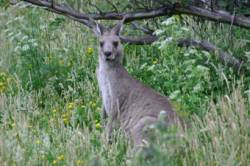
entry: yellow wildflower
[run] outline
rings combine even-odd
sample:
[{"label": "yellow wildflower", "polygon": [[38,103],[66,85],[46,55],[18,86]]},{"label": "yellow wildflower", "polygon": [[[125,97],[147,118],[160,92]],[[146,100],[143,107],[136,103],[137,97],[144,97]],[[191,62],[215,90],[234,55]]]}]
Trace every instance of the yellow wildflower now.
[{"label": "yellow wildflower", "polygon": [[88,55],[92,55],[94,51],[94,49],[90,47],[87,48],[87,53]]},{"label": "yellow wildflower", "polygon": [[154,59],[153,64],[157,64],[158,62],[159,61],[155,60]]},{"label": "yellow wildflower", "polygon": [[64,155],[61,155],[57,157],[57,160],[61,161],[59,160],[64,160],[65,159]]},{"label": "yellow wildflower", "polygon": [[40,145],[42,143],[40,142],[42,141],[38,140],[37,139],[36,144]]},{"label": "yellow wildflower", "polygon": [[81,165],[85,162],[82,160],[77,160],[75,161],[76,165]]},{"label": "yellow wildflower", "polygon": [[55,109],[53,109],[52,112],[55,113],[58,111]]},{"label": "yellow wildflower", "polygon": [[100,123],[99,122],[95,124],[95,128],[97,129],[101,129],[101,127],[102,127]]},{"label": "yellow wildflower", "polygon": [[66,118],[67,117],[67,113],[63,113],[65,114],[62,114],[62,118]]},{"label": "yellow wildflower", "polygon": [[12,129],[13,128],[17,125],[13,122],[12,124],[11,124]]},{"label": "yellow wildflower", "polygon": [[63,118],[64,123],[69,123],[69,119],[67,118]]},{"label": "yellow wildflower", "polygon": [[52,164],[53,162],[53,164],[57,164],[57,160],[53,160]]},{"label": "yellow wildflower", "polygon": [[73,102],[69,102],[71,103],[68,103],[67,107],[70,111],[71,110],[73,109],[75,104]]},{"label": "yellow wildflower", "polygon": [[94,101],[93,103],[92,101],[91,106],[95,108],[96,107],[96,103]]}]

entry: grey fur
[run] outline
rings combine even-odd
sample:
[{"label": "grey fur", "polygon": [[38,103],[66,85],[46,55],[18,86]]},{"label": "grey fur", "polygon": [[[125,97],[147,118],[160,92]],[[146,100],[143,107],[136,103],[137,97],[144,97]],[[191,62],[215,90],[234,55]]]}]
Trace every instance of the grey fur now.
[{"label": "grey fur", "polygon": [[[99,35],[100,44],[99,51],[99,64],[97,70],[97,74],[98,82],[101,93],[103,105],[103,118],[108,120],[106,127],[108,138],[115,127],[121,127],[131,138],[135,145],[141,145],[143,142],[143,128],[147,125],[157,122],[159,113],[162,111],[166,111],[166,123],[175,123],[180,120],[172,108],[167,98],[161,95],[149,87],[146,86],[131,76],[122,65],[123,51],[119,35],[121,28],[121,23],[118,23],[112,30],[106,31]],[[107,57],[105,52],[111,52],[111,55]],[[115,42],[119,42],[117,46],[114,45]]]}]

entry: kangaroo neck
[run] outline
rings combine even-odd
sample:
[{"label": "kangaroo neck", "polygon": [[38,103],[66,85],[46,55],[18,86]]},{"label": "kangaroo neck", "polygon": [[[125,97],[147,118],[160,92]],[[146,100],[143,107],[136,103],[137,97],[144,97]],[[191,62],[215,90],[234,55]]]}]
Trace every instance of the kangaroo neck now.
[{"label": "kangaroo neck", "polygon": [[103,103],[106,110],[109,115],[111,114],[115,114],[119,109],[117,104],[123,102],[124,100],[121,96],[123,97],[122,93],[123,95],[124,93],[120,91],[125,89],[124,84],[121,78],[123,77],[124,73],[124,67],[119,63],[115,62],[99,61],[99,64],[98,81],[102,96]]},{"label": "kangaroo neck", "polygon": [[103,60],[99,59],[99,67],[101,71],[109,72],[116,71],[121,68],[124,68],[121,63],[122,62],[116,61],[111,61]]}]

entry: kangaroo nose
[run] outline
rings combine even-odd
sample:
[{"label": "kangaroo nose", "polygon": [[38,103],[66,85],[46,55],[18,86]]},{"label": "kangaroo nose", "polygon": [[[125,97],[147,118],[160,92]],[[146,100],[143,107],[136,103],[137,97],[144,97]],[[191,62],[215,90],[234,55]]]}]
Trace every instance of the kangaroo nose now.
[{"label": "kangaroo nose", "polygon": [[107,57],[111,56],[111,52],[106,52],[104,53],[106,57]]}]

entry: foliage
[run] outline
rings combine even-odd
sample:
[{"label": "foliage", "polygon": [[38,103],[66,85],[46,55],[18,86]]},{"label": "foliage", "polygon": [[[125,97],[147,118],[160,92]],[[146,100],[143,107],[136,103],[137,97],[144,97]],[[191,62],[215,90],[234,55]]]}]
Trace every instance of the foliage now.
[{"label": "foliage", "polygon": [[0,0],[0,7],[7,8],[9,5],[9,1],[7,0]]},{"label": "foliage", "polygon": [[[240,76],[225,65],[220,63],[216,56],[200,50],[177,47],[176,42],[180,37],[204,38],[233,53],[238,56],[243,55],[249,63],[249,31],[205,22],[201,23],[193,18],[183,16],[174,17],[164,21],[157,33],[161,38],[160,42],[150,46],[125,46],[125,66],[131,75],[169,97],[179,114],[184,118],[189,119],[191,128],[187,131],[179,131],[175,127],[166,129],[159,126],[152,126],[154,134],[147,147],[137,153],[130,147],[127,139],[121,131],[116,131],[113,136],[115,141],[110,145],[104,140],[104,130],[100,119],[101,103],[95,76],[95,68],[97,64],[97,57],[96,42],[84,27],[63,17],[46,12],[37,8],[26,8],[24,4],[17,7],[11,7],[5,10],[0,9],[0,39],[0,165],[158,165],[178,165],[193,165],[212,165],[245,164],[249,163],[249,104],[249,83],[250,79],[248,75]],[[225,35],[229,32],[235,35]],[[240,87],[235,90],[236,86]]]}]

